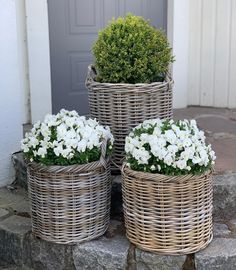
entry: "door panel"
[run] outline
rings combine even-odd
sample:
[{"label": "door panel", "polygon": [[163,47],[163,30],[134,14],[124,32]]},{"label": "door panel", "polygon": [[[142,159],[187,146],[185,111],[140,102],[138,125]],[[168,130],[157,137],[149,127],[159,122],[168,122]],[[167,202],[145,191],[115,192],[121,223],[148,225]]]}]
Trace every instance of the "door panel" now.
[{"label": "door panel", "polygon": [[88,114],[88,104],[87,91],[85,87],[85,80],[87,72],[87,66],[93,62],[93,57],[91,53],[91,49],[93,44],[97,38],[98,31],[104,27],[112,17],[125,16],[129,11],[136,15],[140,15],[151,20],[151,24],[160,28],[166,29],[167,11],[166,0],[85,0],[48,0],[50,45],[51,57],[52,91],[52,100],[53,112],[57,113],[62,107],[70,110],[75,109],[81,114]]}]

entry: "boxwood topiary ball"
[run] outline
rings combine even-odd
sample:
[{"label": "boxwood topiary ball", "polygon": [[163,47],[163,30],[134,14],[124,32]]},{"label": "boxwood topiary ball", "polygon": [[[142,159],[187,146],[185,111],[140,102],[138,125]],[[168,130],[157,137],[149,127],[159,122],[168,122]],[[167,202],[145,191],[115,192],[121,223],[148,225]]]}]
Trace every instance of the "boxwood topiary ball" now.
[{"label": "boxwood topiary ball", "polygon": [[113,19],[107,27],[100,31],[98,38],[93,47],[93,51],[95,58],[95,66],[98,74],[97,81],[111,83],[129,83],[133,84],[138,83],[149,83],[163,80],[171,62],[173,62],[172,52],[167,39],[163,31],[157,29],[142,17],[129,14],[124,18]]}]

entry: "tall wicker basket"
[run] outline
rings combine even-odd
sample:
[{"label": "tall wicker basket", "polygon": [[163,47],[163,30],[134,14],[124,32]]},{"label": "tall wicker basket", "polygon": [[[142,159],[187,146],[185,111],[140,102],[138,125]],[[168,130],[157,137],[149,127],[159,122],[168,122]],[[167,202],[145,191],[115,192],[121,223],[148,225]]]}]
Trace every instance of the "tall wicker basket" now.
[{"label": "tall wicker basket", "polygon": [[124,165],[122,169],[122,179],[123,201],[126,231],[126,235],[131,242],[144,250],[165,254],[174,255],[188,254],[199,251],[208,245],[212,239],[212,179],[212,172],[210,171],[204,174],[197,176],[190,175],[180,176],[169,176],[133,171]]},{"label": "tall wicker basket", "polygon": [[61,244],[71,244],[85,241],[93,239],[105,233],[109,224],[111,183],[110,172],[110,165],[109,160],[102,158],[99,161],[83,165],[63,166],[45,166],[34,163],[28,163],[27,168],[29,187],[29,196],[31,205],[32,225],[32,230],[33,234],[45,240]]},{"label": "tall wicker basket", "polygon": [[122,83],[118,84],[106,83],[100,83],[95,81],[96,75],[96,69],[92,66],[88,66],[88,73],[86,81],[86,85],[88,89],[90,113],[91,117],[96,118],[101,124],[110,126],[112,132],[115,138],[114,149],[114,153],[112,159],[113,162],[120,166],[122,164],[122,160],[124,156],[124,150],[125,138],[134,127],[145,120],[157,118],[172,118],[173,111],[172,106],[172,90],[173,80],[168,73],[164,82],[157,82],[149,84],[126,84]]}]

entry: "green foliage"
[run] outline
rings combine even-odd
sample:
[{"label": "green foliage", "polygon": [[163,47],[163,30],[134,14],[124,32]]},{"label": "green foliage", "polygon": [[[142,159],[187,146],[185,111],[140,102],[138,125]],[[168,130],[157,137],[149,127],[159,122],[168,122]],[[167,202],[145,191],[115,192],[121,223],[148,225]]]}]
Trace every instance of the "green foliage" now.
[{"label": "green foliage", "polygon": [[[209,164],[206,166],[199,166],[198,164],[194,164],[189,160],[186,164],[191,167],[191,171],[186,170],[182,170],[178,168],[174,168],[173,166],[168,166],[164,161],[156,159],[152,154],[151,157],[149,161],[149,164],[145,165],[144,164],[140,164],[130,155],[128,155],[126,159],[126,160],[130,165],[131,170],[146,172],[151,173],[160,173],[166,175],[174,176],[190,174],[197,175],[199,175],[211,169],[212,169],[212,160],[210,160]],[[154,171],[150,169],[150,164],[154,165],[156,168],[159,164],[162,168],[161,172],[157,170],[154,170]]]},{"label": "green foliage", "polygon": [[[81,152],[75,151],[73,158],[69,159],[66,158],[61,155],[57,156],[55,154],[53,150],[54,149],[48,149],[47,153],[44,157],[38,156],[34,156],[34,155],[32,150],[28,151],[30,152],[24,153],[25,158],[28,160],[34,159],[34,162],[49,166],[52,165],[56,165],[63,166],[79,164],[85,164],[99,160],[101,153],[100,148],[96,147],[92,148],[94,149],[86,149],[86,151],[85,152]],[[37,149],[39,147],[36,147],[36,151]]]},{"label": "green foliage", "polygon": [[99,32],[99,36],[93,48],[93,52],[95,57],[95,66],[98,73],[97,80],[101,82],[116,83],[149,83],[163,80],[168,69],[170,63],[174,61],[170,47],[165,34],[161,31],[151,26],[148,21],[141,17],[129,14],[124,18],[113,19],[107,27]]}]

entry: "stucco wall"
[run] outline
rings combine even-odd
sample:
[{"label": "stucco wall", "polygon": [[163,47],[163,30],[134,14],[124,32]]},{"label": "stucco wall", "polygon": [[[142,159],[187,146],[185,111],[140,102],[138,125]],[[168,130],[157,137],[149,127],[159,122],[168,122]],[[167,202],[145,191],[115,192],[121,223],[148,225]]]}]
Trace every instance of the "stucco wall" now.
[{"label": "stucco wall", "polygon": [[16,13],[16,0],[0,0],[0,44],[0,94],[1,92],[0,101],[0,186],[8,185],[13,179],[13,170],[11,162],[11,154],[20,149],[20,141],[22,137],[22,126],[24,115],[24,105],[22,89],[19,73],[19,58],[18,60],[19,45],[17,36]]}]

